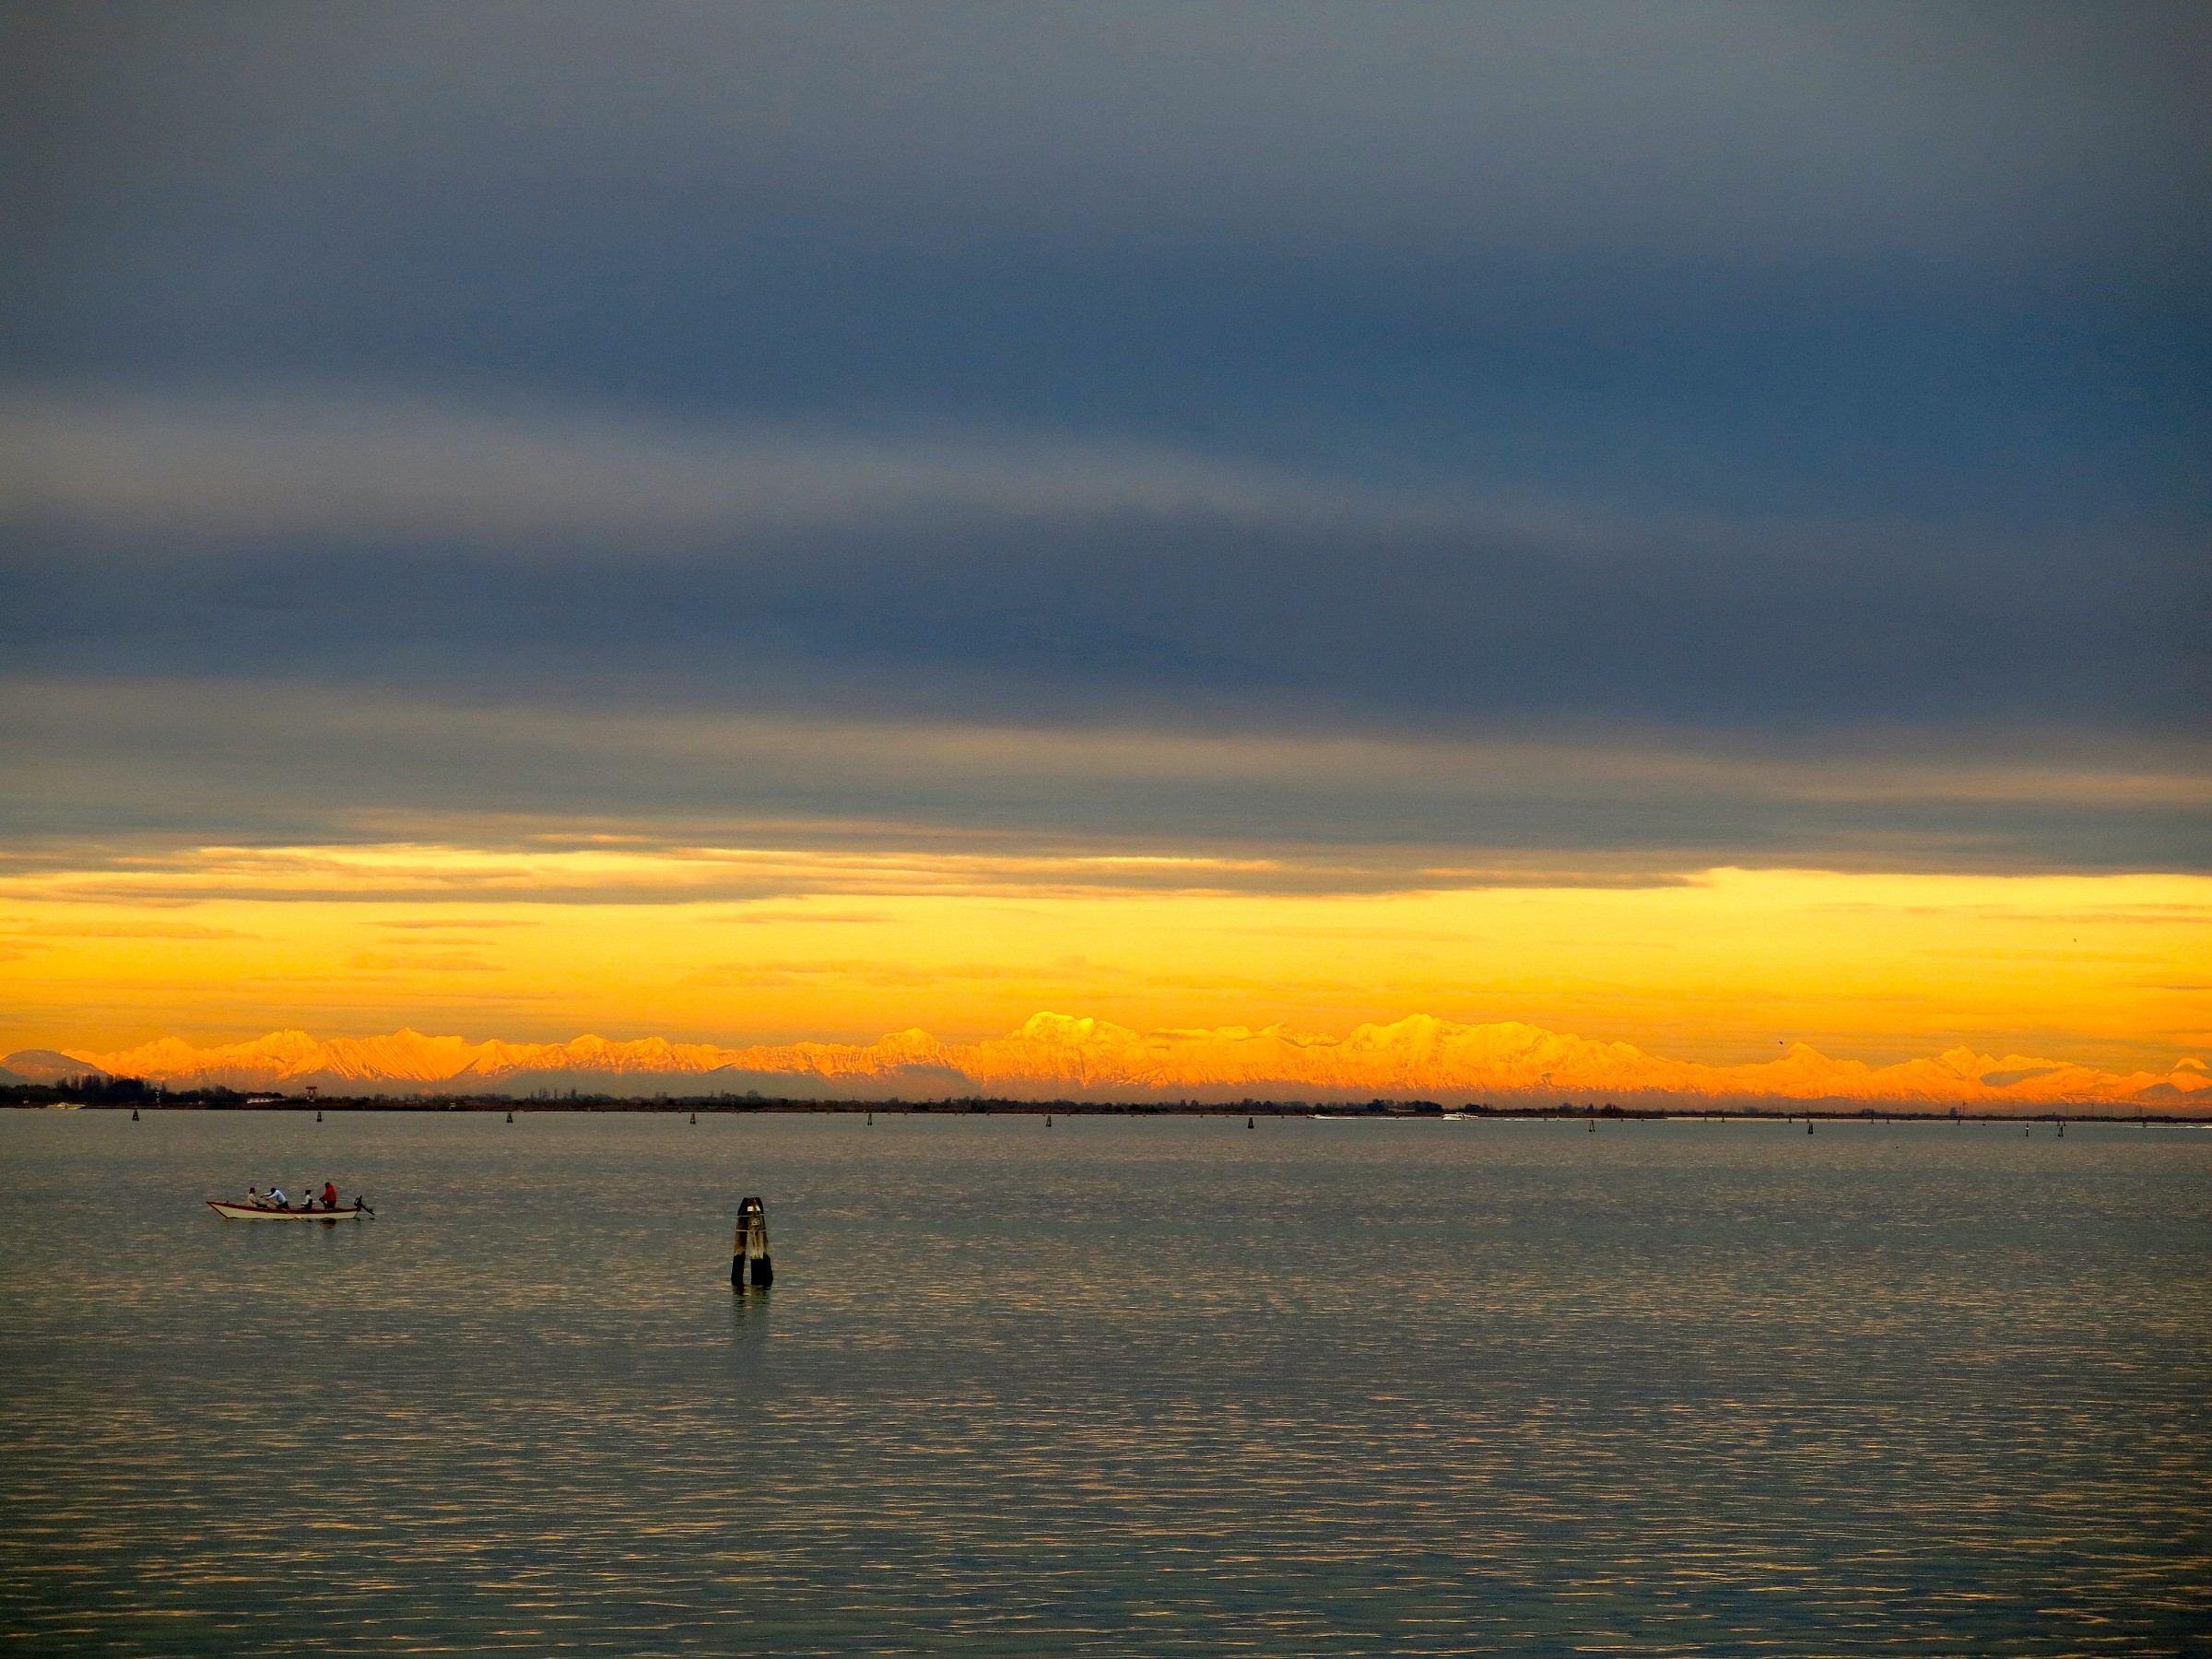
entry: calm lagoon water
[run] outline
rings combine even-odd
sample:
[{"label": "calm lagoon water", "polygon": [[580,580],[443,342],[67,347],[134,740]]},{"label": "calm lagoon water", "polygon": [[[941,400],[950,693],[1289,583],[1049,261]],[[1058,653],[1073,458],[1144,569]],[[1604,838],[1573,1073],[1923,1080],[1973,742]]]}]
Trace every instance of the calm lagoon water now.
[{"label": "calm lagoon water", "polygon": [[[806,1654],[2156,1654],[2212,1652],[2211,1133],[2189,1129],[1823,1126],[1312,1122],[818,1116],[355,1114],[0,1112],[0,1649],[41,1655],[543,1653]],[[329,1178],[369,1194],[382,1219],[335,1228],[224,1224],[202,1197]],[[767,1295],[734,1297],[725,1281],[736,1200],[767,1197],[779,1278]]]}]

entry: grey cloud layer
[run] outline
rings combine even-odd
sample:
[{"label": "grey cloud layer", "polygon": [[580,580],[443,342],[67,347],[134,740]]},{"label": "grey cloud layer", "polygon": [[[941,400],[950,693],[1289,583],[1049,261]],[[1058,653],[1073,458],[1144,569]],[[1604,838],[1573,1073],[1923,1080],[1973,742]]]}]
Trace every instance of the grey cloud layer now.
[{"label": "grey cloud layer", "polygon": [[1718,861],[2128,869],[2195,861],[2184,740],[2203,698],[2206,135],[2204,13],[2187,5],[86,5],[8,20],[14,304],[0,338],[0,625],[23,851],[112,833],[135,846],[588,822],[655,838],[780,823],[1084,845],[1233,844],[1428,849],[1403,862],[1547,865],[1630,879]]},{"label": "grey cloud layer", "polygon": [[[1122,4],[1093,6],[662,4],[641,15],[586,4],[470,4],[347,7],[85,6],[70,28],[23,28],[18,52],[36,72],[22,100],[65,133],[87,184],[124,177],[187,192],[241,182],[272,199],[400,177],[436,195],[448,157],[469,157],[476,188],[515,213],[620,179],[656,180],[694,200],[865,225],[869,235],[1305,236],[1710,252],[2030,251],[2065,227],[2066,254],[2201,240],[2174,200],[2206,183],[2206,120],[2193,76],[2208,45],[2201,11],[2184,5],[1754,4]],[[124,100],[167,141],[157,159],[71,129],[67,100]]]},{"label": "grey cloud layer", "polygon": [[1458,480],[1383,487],[1148,446],[984,432],[914,436],[616,421],[571,410],[471,410],[371,398],[164,400],[22,394],[0,409],[13,460],[0,501],[22,604],[4,625],[29,662],[136,674],[228,673],[242,659],[271,674],[465,686],[535,682],[549,699],[840,705],[1002,720],[1018,709],[1075,722],[1404,724],[1497,731],[1552,719],[1801,734],[1866,727],[2170,729],[2183,719],[2191,666],[2183,553],[2136,536],[1806,521],[1724,523],[1492,501]]},{"label": "grey cloud layer", "polygon": [[[568,711],[520,702],[468,706],[241,681],[135,686],[53,683],[6,688],[18,721],[0,755],[17,807],[6,828],[10,867],[24,872],[114,859],[118,869],[203,843],[443,843],[517,849],[774,846],[1139,858],[1195,853],[1245,866],[1197,872],[1144,864],[1080,878],[1092,884],[1319,891],[1547,882],[1650,881],[1721,864],[2012,871],[2193,867],[2206,795],[2197,754],[2175,747],[1928,758],[1671,747],[1649,732],[1550,744],[1109,730]],[[732,867],[728,891],[772,897],[784,878]],[[1078,878],[1050,868],[1032,877],[1044,885]]]}]

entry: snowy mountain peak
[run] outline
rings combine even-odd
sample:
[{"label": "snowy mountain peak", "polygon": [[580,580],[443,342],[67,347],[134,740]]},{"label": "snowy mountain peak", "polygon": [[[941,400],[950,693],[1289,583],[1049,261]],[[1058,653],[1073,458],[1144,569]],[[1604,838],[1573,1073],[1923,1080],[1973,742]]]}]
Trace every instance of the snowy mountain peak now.
[{"label": "snowy mountain peak", "polygon": [[1503,1100],[1578,1096],[1853,1101],[1924,1106],[2127,1102],[2171,1105],[2212,1093],[2212,1077],[2198,1060],[2180,1061],[2169,1074],[2104,1072],[2065,1062],[2008,1054],[2000,1060],[1963,1047],[1885,1066],[1833,1058],[1800,1041],[1775,1059],[1725,1067],[1664,1058],[1624,1042],[1600,1042],[1512,1020],[1471,1027],[1421,1013],[1332,1038],[1273,1026],[1138,1031],[1100,1018],[1043,1011],[1003,1037],[961,1045],[912,1028],[865,1044],[812,1042],[730,1048],[652,1036],[615,1041],[589,1033],[557,1044],[481,1041],[413,1031],[320,1041],[295,1030],[201,1049],[172,1036],[116,1053],[59,1054],[58,1063],[182,1087],[299,1088],[313,1082],[333,1092],[398,1093],[497,1090],[511,1078],[616,1094],[670,1089],[710,1094],[740,1077],[750,1089],[781,1083],[794,1097],[988,1094],[1031,1099],[1342,1099],[1453,1095]]}]

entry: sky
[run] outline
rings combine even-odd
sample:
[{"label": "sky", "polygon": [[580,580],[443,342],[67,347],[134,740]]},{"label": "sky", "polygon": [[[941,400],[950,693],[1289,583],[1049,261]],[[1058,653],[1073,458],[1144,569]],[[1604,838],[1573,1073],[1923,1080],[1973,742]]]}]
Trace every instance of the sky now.
[{"label": "sky", "polygon": [[0,1045],[93,1048],[269,1030],[862,1040],[911,1025],[974,1039],[1046,1007],[1146,1027],[1508,1018],[1711,1060],[1759,1059],[1786,1041],[1880,1061],[1952,1045],[2157,1069],[2212,1047],[2204,709],[2212,23],[2188,4],[1152,5],[287,4],[76,1],[0,7],[0,253],[11,273],[0,361]]}]

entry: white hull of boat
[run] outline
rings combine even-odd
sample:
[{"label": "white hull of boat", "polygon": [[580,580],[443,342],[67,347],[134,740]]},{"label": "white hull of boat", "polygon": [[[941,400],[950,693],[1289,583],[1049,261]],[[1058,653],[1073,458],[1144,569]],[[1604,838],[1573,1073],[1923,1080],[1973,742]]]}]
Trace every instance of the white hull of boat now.
[{"label": "white hull of boat", "polygon": [[241,1202],[208,1200],[207,1205],[225,1219],[253,1221],[334,1221],[359,1219],[364,1213],[361,1206],[343,1206],[334,1209],[284,1209],[262,1207]]}]

